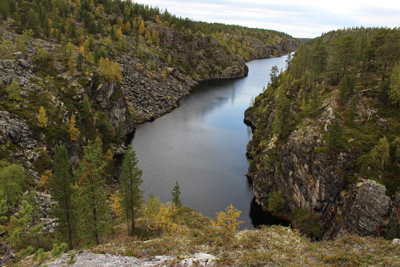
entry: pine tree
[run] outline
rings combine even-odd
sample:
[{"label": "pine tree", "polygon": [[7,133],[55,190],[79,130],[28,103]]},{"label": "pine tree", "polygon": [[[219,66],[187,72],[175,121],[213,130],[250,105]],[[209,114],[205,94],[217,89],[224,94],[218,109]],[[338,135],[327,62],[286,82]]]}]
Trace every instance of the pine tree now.
[{"label": "pine tree", "polygon": [[53,164],[54,168],[54,173],[51,177],[49,183],[49,187],[52,198],[57,204],[52,207],[52,215],[56,218],[58,218],[57,230],[61,235],[63,239],[68,241],[69,249],[73,249],[76,238],[77,228],[78,222],[76,213],[77,209],[75,200],[77,196],[77,191],[75,187],[76,177],[70,173],[70,167],[68,161],[68,152],[64,145],[61,144],[55,147],[55,155]]},{"label": "pine tree", "polygon": [[90,118],[91,116],[91,106],[87,95],[85,95],[81,105],[81,115],[84,120],[86,120]]},{"label": "pine tree", "polygon": [[10,41],[4,40],[0,46],[0,59],[9,59],[14,60],[13,52],[14,48],[14,46],[12,42]]},{"label": "pine tree", "polygon": [[10,164],[3,160],[0,163],[0,185],[1,183],[0,192],[0,199],[4,199],[8,205],[13,206],[17,204],[22,193],[22,187],[23,183],[26,179],[26,175],[22,166],[18,164]]},{"label": "pine tree", "polygon": [[32,30],[36,36],[37,34],[38,36],[38,27],[40,24],[40,22],[37,13],[33,10],[35,9],[30,9],[29,13],[28,14],[27,28]]},{"label": "pine tree", "polygon": [[378,144],[370,151],[370,160],[373,165],[378,169],[379,168],[383,171],[385,166],[385,162],[387,164],[390,160],[390,149],[389,144],[386,138],[387,137],[384,137],[380,139]]},{"label": "pine tree", "polygon": [[172,199],[173,203],[178,209],[181,208],[182,204],[180,197],[180,192],[181,194],[180,188],[177,180],[176,183],[174,187],[172,192],[172,196],[171,201]]},{"label": "pine tree", "polygon": [[116,132],[117,139],[118,138],[123,141],[125,142],[126,140],[125,129],[125,125],[123,120],[121,118],[118,122]]},{"label": "pine tree", "polygon": [[0,0],[0,15],[5,19],[7,19],[7,17],[9,13],[9,5],[8,0]]},{"label": "pine tree", "polygon": [[320,86],[318,85],[313,88],[311,98],[311,110],[314,117],[316,117],[316,115],[321,103],[320,98]]},{"label": "pine tree", "polygon": [[276,65],[271,68],[270,79],[270,85],[275,88],[277,85],[279,70],[277,66]]},{"label": "pine tree", "polygon": [[78,205],[80,213],[80,235],[87,238],[86,241],[92,244],[91,240],[100,245],[101,235],[106,234],[109,218],[110,207],[107,201],[107,196],[102,188],[105,186],[105,180],[103,177],[103,172],[106,164],[102,158],[102,144],[101,140],[98,136],[94,142],[89,141],[87,146],[84,146],[84,153],[83,158],[77,169],[73,171],[74,174],[78,180],[79,188],[79,194]]},{"label": "pine tree", "polygon": [[399,63],[394,67],[393,72],[390,81],[390,86],[391,88],[389,92],[389,98],[394,102],[395,106],[400,102],[400,63]]},{"label": "pine tree", "polygon": [[74,53],[71,53],[68,59],[68,67],[72,76],[73,74],[74,76],[75,72],[76,62],[74,57]]},{"label": "pine tree", "polygon": [[[22,201],[22,206],[16,214],[11,216],[7,218],[8,211],[8,207],[4,199],[0,199],[0,229],[2,240],[5,243],[11,245],[6,251],[2,258],[1,264],[4,264],[3,260],[15,256],[8,255],[13,253],[10,248],[17,248],[18,243],[21,241],[20,236],[29,237],[27,236],[37,235],[38,233],[43,227],[42,223],[36,224],[32,219],[34,210],[31,204],[30,204],[25,200]],[[17,254],[17,259],[25,257],[33,253],[35,249],[31,246],[29,246],[25,249],[24,249]]]},{"label": "pine tree", "polygon": [[337,48],[336,53],[338,54],[334,57],[339,61],[339,65],[341,69],[342,69],[344,74],[346,74],[348,70],[350,65],[353,63],[355,56],[356,52],[355,47],[355,39],[353,36],[349,35],[345,35],[340,38]]},{"label": "pine tree", "polygon": [[38,119],[38,126],[41,128],[45,128],[47,125],[48,118],[47,118],[45,109],[44,109],[42,105],[39,110]]},{"label": "pine tree", "polygon": [[274,133],[280,138],[285,138],[290,132],[290,125],[291,112],[290,110],[291,104],[290,100],[282,96],[277,101],[276,115],[275,116],[272,127]]},{"label": "pine tree", "polygon": [[41,49],[43,48],[39,49],[36,55],[36,59],[37,59],[41,62],[39,63],[43,63],[43,61],[46,61],[49,57],[48,53],[43,49]]},{"label": "pine tree", "polygon": [[293,54],[289,53],[286,60],[285,59],[286,65],[286,69],[289,70],[292,64],[292,55]]},{"label": "pine tree", "polygon": [[358,104],[359,99],[358,94],[355,94],[352,99],[350,105],[349,109],[349,113],[347,122],[348,126],[353,127],[354,125],[354,119],[356,115],[357,104]]},{"label": "pine tree", "polygon": [[312,62],[312,69],[315,74],[318,75],[325,70],[327,63],[328,51],[327,53],[326,47],[324,43],[321,38],[318,38],[317,41],[313,54],[311,58]]},{"label": "pine tree", "polygon": [[339,87],[339,104],[340,102],[343,106],[345,103],[354,88],[355,80],[354,78],[347,75],[345,75],[341,81]]},{"label": "pine tree", "polygon": [[9,5],[9,14],[12,14],[16,12],[17,11],[16,2],[15,0],[10,0],[8,1]]},{"label": "pine tree", "polygon": [[[135,228],[135,219],[138,213],[141,208],[143,202],[142,195],[145,192],[139,189],[139,187],[143,182],[141,178],[142,172],[137,166],[138,161],[136,157],[136,154],[131,145],[129,145],[124,157],[121,168],[121,176],[120,174],[121,185],[120,194],[121,192],[122,208],[127,219],[128,233],[133,235]],[[129,233],[129,220],[131,223],[131,228]]]},{"label": "pine tree", "polygon": [[19,101],[23,100],[22,99],[20,92],[20,86],[18,82],[17,81],[13,81],[10,86],[7,87],[6,90],[8,94],[8,99],[12,100],[11,101],[10,106],[14,109]]},{"label": "pine tree", "polygon": [[49,20],[46,14],[43,24],[43,33],[48,39],[50,36],[51,27],[49,21]]}]

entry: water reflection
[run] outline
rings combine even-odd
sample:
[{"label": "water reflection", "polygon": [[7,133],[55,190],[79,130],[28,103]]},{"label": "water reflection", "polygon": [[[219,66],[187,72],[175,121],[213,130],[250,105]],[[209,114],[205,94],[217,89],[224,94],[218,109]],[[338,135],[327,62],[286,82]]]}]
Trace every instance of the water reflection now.
[{"label": "water reflection", "polygon": [[249,217],[251,218],[251,222],[254,227],[255,228],[261,225],[277,225],[288,226],[290,225],[290,221],[273,216],[270,212],[264,211],[261,206],[256,203],[256,202],[254,197],[251,202],[250,209]]},{"label": "water reflection", "polygon": [[253,228],[251,206],[253,195],[251,184],[244,176],[247,172],[248,164],[246,156],[246,146],[251,137],[251,131],[243,122],[243,113],[248,106],[251,98],[257,96],[267,84],[272,66],[284,67],[286,57],[253,61],[248,63],[250,71],[248,76],[242,79],[206,81],[193,88],[190,95],[181,100],[181,106],[172,112],[154,121],[139,126],[131,143],[136,152],[139,162],[138,166],[143,170],[143,183],[141,189],[145,191],[145,199],[150,192],[159,197],[163,203],[171,200],[171,192],[176,180],[180,186],[183,205],[199,211],[207,216],[215,218],[215,213],[223,210],[231,204],[242,211],[240,220],[245,221],[241,229],[248,228]]}]

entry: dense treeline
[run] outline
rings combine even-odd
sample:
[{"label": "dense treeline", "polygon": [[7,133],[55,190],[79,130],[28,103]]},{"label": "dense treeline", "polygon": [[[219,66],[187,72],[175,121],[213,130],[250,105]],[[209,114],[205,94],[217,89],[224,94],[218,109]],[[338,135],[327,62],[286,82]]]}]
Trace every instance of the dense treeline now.
[{"label": "dense treeline", "polygon": [[[71,14],[76,15],[75,19],[84,22],[90,33],[103,33],[103,20],[97,20],[101,17],[108,14],[114,14],[114,21],[111,21],[111,25],[117,24],[122,19],[125,26],[129,22],[130,27],[141,23],[140,18],[145,21],[152,21],[157,23],[161,21],[166,26],[172,25],[179,29],[195,32],[199,31],[209,35],[219,33],[225,33],[241,31],[243,36],[250,36],[261,40],[266,41],[268,37],[275,35],[288,36],[286,33],[270,30],[256,29],[233,25],[227,25],[220,23],[197,22],[187,18],[177,17],[166,10],[161,10],[157,7],[153,7],[129,1],[114,0],[102,1],[104,0],[92,1],[66,1],[60,0],[54,1],[44,0],[28,1],[2,0],[0,13],[5,18],[9,16],[14,18],[14,25],[18,26],[20,31],[24,28],[32,29],[38,35],[41,33],[49,37],[52,29],[58,29],[62,34],[67,32],[74,38],[76,34],[75,29],[68,24],[68,19],[71,19]],[[130,32],[129,27],[125,27],[125,31]]]},{"label": "dense treeline", "polygon": [[[393,197],[400,189],[399,175],[400,171],[399,159],[400,143],[399,128],[400,114],[398,110],[400,69],[400,30],[396,28],[351,28],[328,32],[302,45],[293,56],[289,57],[286,71],[278,75],[279,70],[273,68],[270,81],[267,88],[255,100],[255,104],[246,111],[247,115],[257,114],[258,122],[253,138],[250,155],[253,159],[250,170],[256,172],[265,166],[279,172],[280,161],[276,158],[292,131],[302,129],[309,129],[320,132],[323,136],[322,142],[312,153],[325,153],[334,160],[342,151],[358,156],[351,169],[342,170],[338,168],[337,173],[344,177],[346,184],[353,184],[362,179],[371,179],[386,186],[388,195]],[[261,153],[274,136],[280,140],[278,148],[266,156]],[[381,226],[387,238],[399,237],[398,225]],[[271,109],[276,113],[271,124],[264,120],[266,109],[269,113]],[[334,120],[329,124],[324,123],[332,107]]]}]

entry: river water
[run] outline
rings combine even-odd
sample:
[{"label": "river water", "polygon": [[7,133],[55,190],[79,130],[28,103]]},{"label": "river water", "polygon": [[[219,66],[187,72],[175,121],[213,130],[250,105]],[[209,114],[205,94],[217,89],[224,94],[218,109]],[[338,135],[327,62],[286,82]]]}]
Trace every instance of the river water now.
[{"label": "river water", "polygon": [[247,63],[249,70],[249,74],[246,78],[225,80],[215,80],[202,82],[192,90],[190,95],[182,98],[180,107],[154,121],[139,125],[131,142],[139,161],[138,166],[143,172],[141,189],[145,191],[144,199],[151,193],[163,202],[171,201],[171,193],[176,181],[179,183],[183,205],[199,211],[206,216],[214,218],[217,211],[224,211],[226,207],[232,204],[242,212],[239,219],[244,221],[240,229],[250,229],[261,223],[266,224],[271,223],[268,218],[261,216],[259,209],[253,199],[252,185],[245,176],[249,165],[246,156],[246,146],[251,138],[251,129],[243,123],[244,113],[252,98],[257,96],[267,84],[270,78],[269,74],[271,69],[275,64],[280,69],[285,67],[285,57],[256,60]]}]

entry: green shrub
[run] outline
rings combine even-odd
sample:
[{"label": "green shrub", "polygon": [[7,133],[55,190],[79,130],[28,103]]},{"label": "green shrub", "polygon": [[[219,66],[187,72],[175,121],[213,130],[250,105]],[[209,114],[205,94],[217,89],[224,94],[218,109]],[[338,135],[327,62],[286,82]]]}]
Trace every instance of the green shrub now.
[{"label": "green shrub", "polygon": [[7,204],[13,206],[18,203],[19,198],[22,194],[22,184],[26,181],[26,177],[25,172],[22,166],[18,164],[10,164],[3,160],[0,163],[0,181],[1,185],[0,192],[0,199],[5,200]]},{"label": "green shrub", "polygon": [[122,96],[123,96],[121,92],[117,92],[113,94],[112,94],[110,98],[110,100],[115,101],[119,100]]},{"label": "green shrub", "polygon": [[268,200],[268,204],[267,208],[269,212],[274,213],[281,211],[284,205],[284,200],[282,194],[282,193],[279,189],[279,191],[270,192]]},{"label": "green shrub", "polygon": [[295,222],[298,228],[303,232],[309,236],[313,238],[319,238],[321,234],[321,226],[319,223],[319,216],[309,212],[307,208],[297,207],[299,208],[294,209],[293,211],[295,219]]}]

